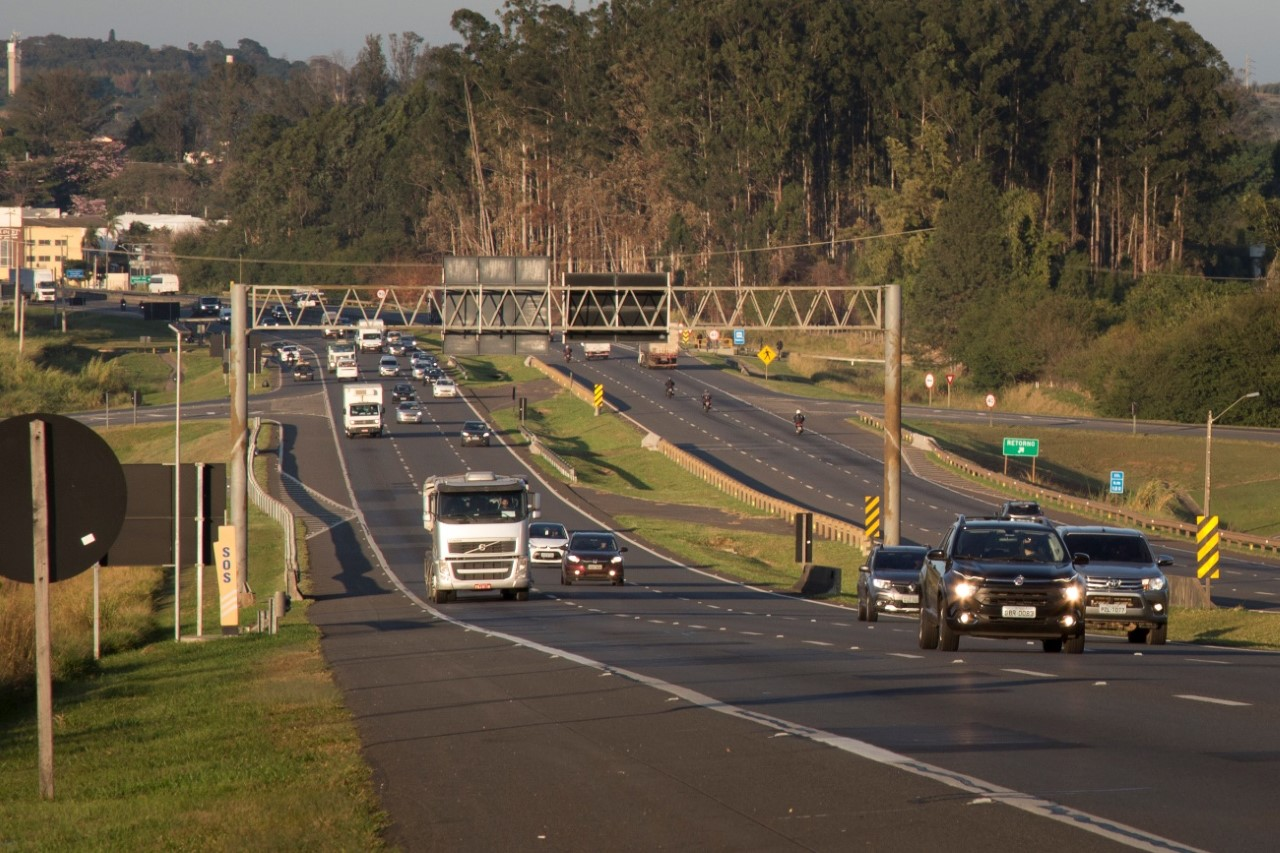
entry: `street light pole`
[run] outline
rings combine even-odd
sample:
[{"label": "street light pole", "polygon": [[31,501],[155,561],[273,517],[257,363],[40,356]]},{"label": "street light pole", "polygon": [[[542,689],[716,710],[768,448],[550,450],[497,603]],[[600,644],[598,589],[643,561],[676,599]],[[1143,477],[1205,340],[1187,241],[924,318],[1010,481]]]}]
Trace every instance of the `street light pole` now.
[{"label": "street light pole", "polygon": [[1208,413],[1206,431],[1205,470],[1204,495],[1202,513],[1206,519],[1210,517],[1211,460],[1211,447],[1212,427],[1215,421],[1220,419],[1235,405],[1246,399],[1259,397],[1261,392],[1255,391],[1241,396],[1220,412],[1216,419],[1210,409]]},{"label": "street light pole", "polygon": [[169,323],[169,329],[175,332],[177,344],[177,357],[175,375],[176,388],[175,399],[175,443],[174,466],[174,542],[174,601],[175,641],[181,641],[180,593],[181,539],[181,423],[180,415],[182,370],[182,346],[183,328]]}]

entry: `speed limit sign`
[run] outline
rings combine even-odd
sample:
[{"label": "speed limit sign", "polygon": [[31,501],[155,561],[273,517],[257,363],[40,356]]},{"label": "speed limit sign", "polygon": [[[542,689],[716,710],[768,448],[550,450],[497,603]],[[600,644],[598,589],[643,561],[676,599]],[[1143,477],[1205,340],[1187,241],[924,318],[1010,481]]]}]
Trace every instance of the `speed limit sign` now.
[{"label": "speed limit sign", "polygon": [[932,373],[928,373],[924,376],[926,388],[931,389],[934,387],[935,382],[935,378]]},{"label": "speed limit sign", "polygon": [[985,403],[988,408],[994,408],[996,403],[996,399],[993,394],[988,394],[985,398]]},{"label": "speed limit sign", "polygon": [[377,298],[381,300],[386,298],[387,294],[387,289],[378,289],[376,293]]}]

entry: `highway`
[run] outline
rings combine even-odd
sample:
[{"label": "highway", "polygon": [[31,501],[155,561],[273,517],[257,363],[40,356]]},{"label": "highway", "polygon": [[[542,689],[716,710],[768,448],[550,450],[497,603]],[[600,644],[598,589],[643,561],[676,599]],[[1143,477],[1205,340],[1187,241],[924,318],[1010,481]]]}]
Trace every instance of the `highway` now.
[{"label": "highway", "polygon": [[[616,796],[638,798],[640,813],[618,808],[611,842],[616,849],[847,849],[858,844],[843,821],[851,820],[872,848],[1035,849],[1268,850],[1274,848],[1270,788],[1280,750],[1273,720],[1280,705],[1280,655],[1198,646],[1145,647],[1091,635],[1084,656],[1043,654],[1038,644],[965,639],[956,654],[919,650],[914,620],[889,617],[867,625],[848,610],[721,581],[670,562],[631,542],[625,587],[559,584],[556,568],[538,568],[534,597],[522,604],[479,595],[436,609],[423,601],[420,484],[429,473],[519,469],[522,459],[504,447],[460,448],[456,429],[474,413],[466,400],[426,400],[429,420],[421,425],[394,425],[386,440],[347,440],[336,429],[336,382],[290,384],[250,408],[287,426],[282,477],[306,484],[318,518],[331,518],[312,540],[331,539],[338,558],[312,570],[316,589],[312,615],[324,634],[324,649],[354,715],[394,826],[392,836],[411,846],[466,838],[470,849],[535,846],[529,836],[482,825],[493,809],[482,792],[461,787],[466,761],[431,734],[453,729],[473,760],[508,761],[514,775],[532,761],[544,775],[528,796],[554,841],[567,811]],[[603,381],[627,415],[761,489],[859,522],[863,493],[879,493],[880,440],[812,402],[803,444],[790,431],[792,404],[720,372],[680,369],[678,399],[662,398],[663,375],[620,358],[571,367],[588,380]],[[989,513],[992,500],[904,475],[903,537],[931,544],[956,512]],[[534,726],[527,717],[564,693],[559,680],[603,676],[653,688],[628,697],[645,710],[605,711],[605,698],[585,692],[569,723]],[[698,753],[696,744],[719,743],[726,726],[746,724],[774,738],[826,747],[798,761],[752,740],[753,761],[726,765]],[[808,823],[747,818],[741,798],[761,790],[802,791]],[[589,507],[571,506],[544,482],[544,517],[578,527],[602,525]],[[683,726],[655,711],[652,703],[716,712],[725,722]],[[681,756],[644,754],[647,773],[628,763],[656,741],[683,743]],[[618,713],[617,736],[584,738],[587,724]],[[527,672],[546,680],[536,702],[511,684]],[[507,827],[528,834],[538,824],[517,811],[502,815]],[[715,408],[706,416],[693,396],[703,383],[714,385]],[[464,682],[490,699],[447,703]],[[572,756],[599,762],[586,788]],[[947,808],[957,803],[1001,805],[984,814]],[[591,849],[592,835],[551,849]],[[516,737],[515,724],[539,733],[536,741]],[[930,790],[901,793],[907,777]],[[376,356],[361,356],[362,374],[370,376]]]}]

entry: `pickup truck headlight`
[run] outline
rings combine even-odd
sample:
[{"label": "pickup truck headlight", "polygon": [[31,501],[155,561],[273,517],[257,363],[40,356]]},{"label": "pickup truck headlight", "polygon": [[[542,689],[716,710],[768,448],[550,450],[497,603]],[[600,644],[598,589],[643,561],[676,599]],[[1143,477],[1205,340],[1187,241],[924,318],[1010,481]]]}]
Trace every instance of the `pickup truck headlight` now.
[{"label": "pickup truck headlight", "polygon": [[875,578],[873,581],[873,586],[877,589],[887,589],[891,588],[892,584],[890,581],[880,578]]},{"label": "pickup truck headlight", "polygon": [[966,580],[962,580],[954,585],[953,591],[957,599],[962,600],[966,600],[972,598],[975,594],[977,590],[977,585],[970,581]]},{"label": "pickup truck headlight", "polygon": [[1155,577],[1143,579],[1143,589],[1153,591],[1160,591],[1164,589],[1167,583],[1166,579],[1162,574]]}]

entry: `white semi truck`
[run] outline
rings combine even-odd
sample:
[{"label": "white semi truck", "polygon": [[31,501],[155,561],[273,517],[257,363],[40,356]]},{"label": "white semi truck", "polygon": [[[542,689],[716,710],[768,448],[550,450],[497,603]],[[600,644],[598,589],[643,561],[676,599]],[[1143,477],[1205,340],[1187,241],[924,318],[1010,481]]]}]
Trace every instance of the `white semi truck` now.
[{"label": "white semi truck", "polygon": [[531,583],[528,555],[528,524],[540,515],[540,495],[530,491],[525,478],[472,470],[463,474],[429,477],[423,485],[423,523],[431,538],[424,560],[424,574],[428,599],[437,605],[455,600],[459,591],[500,591],[504,599],[528,600]]},{"label": "white semi truck", "polygon": [[343,387],[343,424],[345,433],[349,437],[360,435],[381,436],[384,430],[383,415],[383,390],[381,384],[374,383],[351,384]]},{"label": "white semi truck", "polygon": [[356,332],[356,343],[360,352],[383,352],[383,337],[385,329],[385,324],[383,320],[378,318],[365,318],[357,321]]}]

